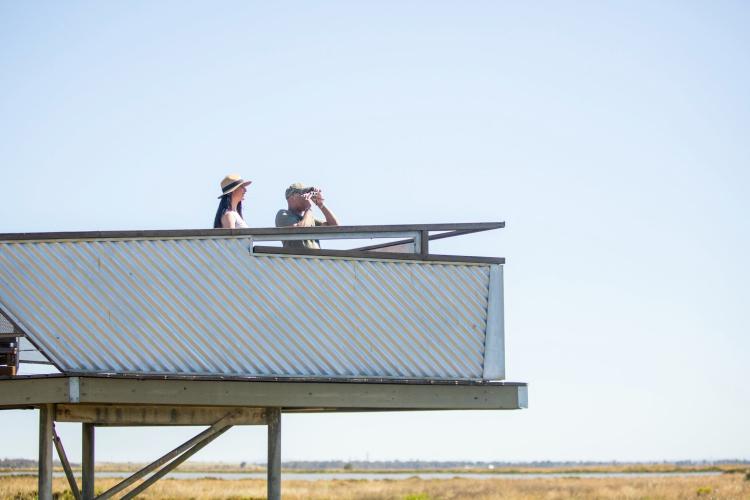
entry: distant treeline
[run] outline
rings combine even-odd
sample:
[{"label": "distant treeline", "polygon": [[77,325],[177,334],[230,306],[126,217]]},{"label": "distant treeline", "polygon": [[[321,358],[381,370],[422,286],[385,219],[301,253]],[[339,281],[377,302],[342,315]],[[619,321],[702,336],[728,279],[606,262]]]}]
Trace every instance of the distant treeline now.
[{"label": "distant treeline", "polygon": [[[315,460],[299,461],[283,460],[282,465],[285,470],[315,470],[319,471],[332,470],[432,470],[513,468],[538,469],[593,467],[620,467],[665,465],[679,467],[704,467],[734,465],[750,465],[750,460],[728,459],[720,460],[647,461],[637,462],[611,461],[533,461],[523,462],[501,461],[446,461],[400,460],[371,461],[365,460]],[[36,460],[17,458],[0,459],[0,469],[34,469],[38,466]],[[212,464],[219,468],[246,470],[249,466],[259,466],[264,467],[265,463],[242,462],[238,464],[222,463]],[[186,462],[181,468],[190,468],[191,462]],[[114,463],[106,463],[109,468],[119,465]],[[79,467],[78,463],[70,463],[75,468]],[[195,465],[212,465],[207,462]],[[131,466],[134,464],[120,464],[124,466]],[[55,466],[60,466],[59,462],[55,461]]]},{"label": "distant treeline", "polygon": [[4,459],[0,459],[0,468],[8,469],[23,468],[37,468],[37,461],[33,460],[17,458],[6,458]]}]

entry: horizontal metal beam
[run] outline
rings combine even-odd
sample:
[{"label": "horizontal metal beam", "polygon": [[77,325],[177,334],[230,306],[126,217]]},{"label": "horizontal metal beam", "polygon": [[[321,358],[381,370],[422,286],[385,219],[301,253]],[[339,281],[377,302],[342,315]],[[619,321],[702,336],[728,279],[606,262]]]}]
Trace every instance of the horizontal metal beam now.
[{"label": "horizontal metal beam", "polygon": [[[390,248],[396,246],[406,245],[414,243],[414,239],[404,239],[402,240],[389,242],[354,248],[350,250],[363,251],[369,251]],[[428,241],[432,241],[442,239],[475,233],[488,230],[485,227],[480,229],[475,229],[457,230],[449,231],[437,234],[429,235]]]},{"label": "horizontal metal beam", "polygon": [[409,261],[450,263],[473,264],[505,264],[505,258],[473,256],[463,256],[428,254],[393,253],[389,252],[367,252],[355,250],[326,250],[302,248],[291,248],[264,246],[254,246],[252,252],[260,254],[294,255],[313,256],[336,257],[368,259],[369,260],[377,259]]},{"label": "horizontal metal beam", "polygon": [[[323,240],[348,239],[394,238],[407,238],[418,237],[419,231],[400,231],[398,232],[329,232],[321,234],[314,234],[312,239]],[[253,241],[285,241],[304,240],[311,239],[311,235],[306,232],[287,234],[286,232],[283,234],[261,235],[252,235]]]},{"label": "horizontal metal beam", "polygon": [[422,224],[378,225],[339,226],[321,226],[305,228],[297,227],[236,229],[209,229],[108,231],[58,232],[32,233],[0,233],[0,241],[25,241],[83,239],[108,239],[177,238],[231,236],[246,236],[303,234],[318,235],[336,233],[380,233],[418,231],[491,230],[505,227],[505,222],[488,222],[486,223],[456,223]]},{"label": "horizontal metal beam", "polygon": [[62,422],[74,422],[91,423],[100,426],[147,426],[180,425],[192,426],[201,425],[209,425],[226,416],[227,412],[234,411],[233,415],[228,423],[234,425],[266,425],[266,410],[262,408],[243,408],[180,406],[145,405],[127,405],[57,404],[56,409],[56,415],[55,420]]}]

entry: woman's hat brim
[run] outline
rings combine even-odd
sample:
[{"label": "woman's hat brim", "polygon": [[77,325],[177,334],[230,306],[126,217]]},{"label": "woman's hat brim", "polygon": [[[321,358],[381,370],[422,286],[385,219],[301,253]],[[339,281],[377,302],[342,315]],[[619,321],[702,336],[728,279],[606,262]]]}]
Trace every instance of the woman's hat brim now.
[{"label": "woman's hat brim", "polygon": [[240,187],[243,187],[248,185],[252,183],[252,181],[243,181],[243,182],[235,186],[229,190],[218,197],[216,198],[220,199],[224,196],[231,193]]}]

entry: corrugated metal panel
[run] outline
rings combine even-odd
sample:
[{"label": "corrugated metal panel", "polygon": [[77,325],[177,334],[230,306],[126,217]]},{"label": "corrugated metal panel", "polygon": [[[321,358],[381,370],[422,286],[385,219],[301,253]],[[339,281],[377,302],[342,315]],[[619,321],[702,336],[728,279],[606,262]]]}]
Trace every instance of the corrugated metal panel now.
[{"label": "corrugated metal panel", "polygon": [[12,324],[1,314],[0,315],[0,333],[13,333],[16,331],[15,330]]},{"label": "corrugated metal panel", "polygon": [[66,372],[322,376],[360,376],[434,378],[482,378],[490,266],[296,256],[250,255],[250,238],[187,238],[183,239],[103,240],[0,243],[0,304],[50,359]]}]

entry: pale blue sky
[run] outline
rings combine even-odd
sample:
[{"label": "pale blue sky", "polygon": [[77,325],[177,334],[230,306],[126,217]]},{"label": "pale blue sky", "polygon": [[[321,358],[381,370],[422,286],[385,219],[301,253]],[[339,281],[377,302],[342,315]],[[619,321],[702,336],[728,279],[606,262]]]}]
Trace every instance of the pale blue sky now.
[{"label": "pale blue sky", "polygon": [[[324,187],[330,205],[346,224],[508,221],[505,230],[435,244],[437,252],[506,256],[507,378],[530,383],[530,408],[526,411],[288,416],[284,419],[283,458],[459,459],[496,460],[572,459],[631,460],[750,458],[749,334],[750,158],[750,5],[745,2],[239,2],[0,2],[0,232],[210,227],[222,176],[234,170],[255,181],[249,190],[246,211],[251,226],[271,226],[285,186],[300,179]],[[190,429],[100,429],[98,436],[98,460],[151,460],[195,431]],[[235,429],[196,455],[199,460],[262,461],[266,454],[262,429]],[[0,427],[19,429],[0,442],[0,457],[36,457],[36,419],[32,412],[0,412]],[[77,426],[59,426],[73,461],[80,458]]]}]

